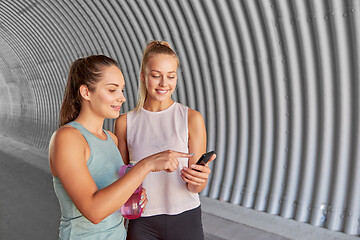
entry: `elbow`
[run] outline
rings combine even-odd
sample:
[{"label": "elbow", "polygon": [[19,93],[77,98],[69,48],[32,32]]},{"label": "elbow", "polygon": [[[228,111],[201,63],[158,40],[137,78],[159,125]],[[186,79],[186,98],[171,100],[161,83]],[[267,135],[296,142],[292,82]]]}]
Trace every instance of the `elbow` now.
[{"label": "elbow", "polygon": [[93,219],[89,219],[90,222],[94,224],[98,224],[103,220],[99,218],[95,218]]},{"label": "elbow", "polygon": [[99,214],[94,211],[90,212],[85,213],[87,214],[83,214],[84,217],[92,223],[95,224],[99,224],[105,217],[101,214]]},{"label": "elbow", "polygon": [[92,223],[95,224],[99,224],[103,219],[104,218],[93,216],[83,216],[86,218]]},{"label": "elbow", "polygon": [[98,224],[111,214],[103,205],[100,205],[100,206],[93,201],[94,202],[86,201],[88,202],[84,202],[81,204],[76,205],[77,208],[83,216],[84,217],[89,221],[94,224]]}]

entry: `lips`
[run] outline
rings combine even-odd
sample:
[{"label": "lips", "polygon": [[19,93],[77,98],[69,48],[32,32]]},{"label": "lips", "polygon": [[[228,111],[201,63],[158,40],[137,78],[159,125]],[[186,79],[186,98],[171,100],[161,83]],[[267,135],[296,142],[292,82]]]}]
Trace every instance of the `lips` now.
[{"label": "lips", "polygon": [[116,111],[120,111],[120,107],[122,106],[115,105],[111,105],[112,108]]},{"label": "lips", "polygon": [[156,92],[161,95],[163,95],[167,93],[168,91],[169,90],[164,90],[156,89]]}]

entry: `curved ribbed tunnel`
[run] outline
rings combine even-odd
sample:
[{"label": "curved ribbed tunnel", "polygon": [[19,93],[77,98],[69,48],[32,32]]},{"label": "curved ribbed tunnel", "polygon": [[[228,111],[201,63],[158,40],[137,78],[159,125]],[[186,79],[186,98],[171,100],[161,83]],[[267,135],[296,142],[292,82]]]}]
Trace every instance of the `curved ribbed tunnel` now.
[{"label": "curved ribbed tunnel", "polygon": [[[359,100],[360,13],[360,0],[269,0],[223,0],[204,1],[187,0],[169,1],[163,0],[141,1],[122,0],[96,1],[74,1],[0,0],[0,134],[45,150],[51,135],[58,125],[58,116],[69,66],[76,58],[94,54],[103,54],[117,59],[126,81],[126,101],[121,112],[126,112],[135,107],[141,55],[146,43],[153,39],[168,41],[178,54],[181,64],[178,76],[179,80],[174,99],[200,111],[205,118],[208,134],[208,150],[216,150],[218,158],[213,165],[208,187],[203,191],[202,195],[302,222],[354,235],[360,234],[360,157]],[[106,120],[105,127],[112,130],[113,120]]]}]

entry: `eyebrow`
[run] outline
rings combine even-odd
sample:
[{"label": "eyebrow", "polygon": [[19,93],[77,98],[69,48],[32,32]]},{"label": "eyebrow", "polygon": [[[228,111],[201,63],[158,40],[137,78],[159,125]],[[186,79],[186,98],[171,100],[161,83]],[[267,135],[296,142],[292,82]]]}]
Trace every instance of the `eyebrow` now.
[{"label": "eyebrow", "polygon": [[106,84],[106,86],[110,85],[114,85],[118,87],[119,87],[119,85],[115,83],[108,83],[110,84]]},{"label": "eyebrow", "polygon": [[[161,71],[155,70],[150,71],[152,72],[156,72],[161,73]],[[171,72],[166,72],[169,73],[176,73],[176,71],[169,71]]]},{"label": "eyebrow", "polygon": [[[120,85],[115,83],[108,83],[110,84],[106,84],[106,86],[113,85],[117,87],[120,87]],[[125,84],[120,88],[124,89],[125,88]]]}]

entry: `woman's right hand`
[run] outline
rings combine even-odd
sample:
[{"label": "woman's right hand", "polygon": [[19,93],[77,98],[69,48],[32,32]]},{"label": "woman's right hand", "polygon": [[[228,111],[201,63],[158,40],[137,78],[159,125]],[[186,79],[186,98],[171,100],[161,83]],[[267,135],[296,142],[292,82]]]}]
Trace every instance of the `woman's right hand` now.
[{"label": "woman's right hand", "polygon": [[150,165],[151,172],[155,172],[164,170],[168,172],[172,172],[176,170],[179,164],[179,162],[177,158],[189,158],[193,156],[193,154],[184,153],[171,150],[167,150],[162,152],[154,154],[143,159],[143,161],[147,161]]}]

